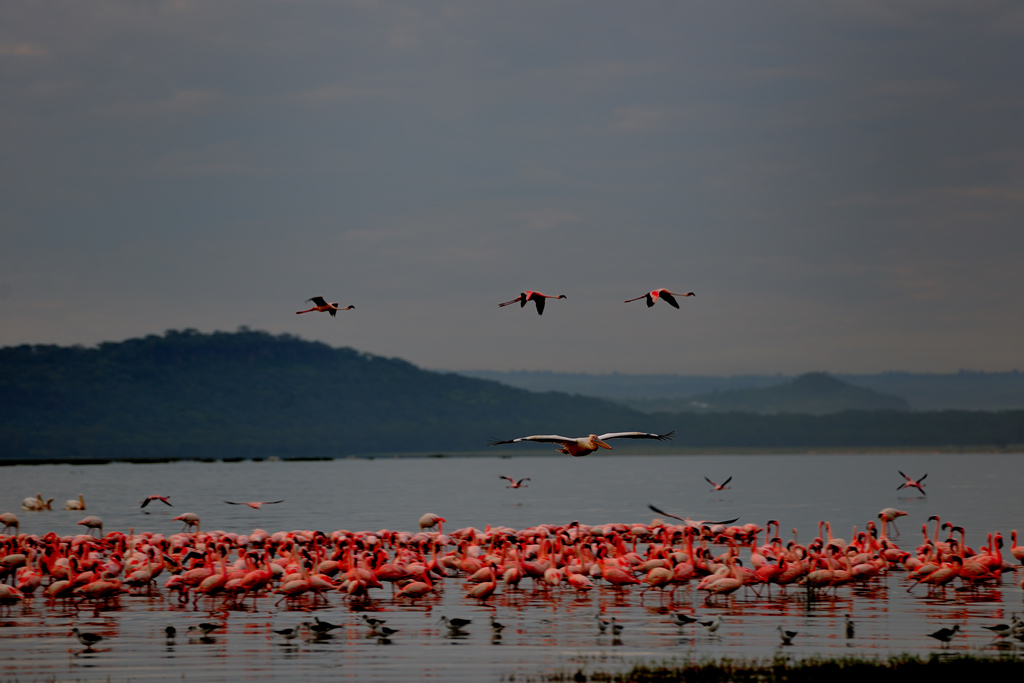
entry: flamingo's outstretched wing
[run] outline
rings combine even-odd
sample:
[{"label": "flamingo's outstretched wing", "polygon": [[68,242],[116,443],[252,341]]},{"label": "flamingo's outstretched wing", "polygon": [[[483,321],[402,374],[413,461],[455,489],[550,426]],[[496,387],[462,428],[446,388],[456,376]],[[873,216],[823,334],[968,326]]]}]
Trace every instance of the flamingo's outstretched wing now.
[{"label": "flamingo's outstretched wing", "polygon": [[326,306],[327,303],[323,296],[316,296],[307,300],[307,302],[312,302],[318,306]]},{"label": "flamingo's outstretched wing", "polygon": [[732,476],[731,476],[725,480],[722,484],[721,486],[725,487],[726,486],[731,482]]},{"label": "flamingo's outstretched wing", "polygon": [[648,504],[648,508],[658,514],[676,519],[682,521],[688,525],[694,527],[698,527],[704,525],[716,525],[720,524],[724,525],[731,524],[737,521],[740,518],[735,518],[730,520],[716,521],[696,521],[670,514],[661,510],[653,505]]},{"label": "flamingo's outstretched wing", "polygon": [[559,435],[532,435],[509,440],[500,440],[492,439],[487,446],[493,446],[503,444],[516,443],[524,441],[531,441],[545,443],[563,443],[576,442],[575,438],[561,436]]},{"label": "flamingo's outstretched wing", "polygon": [[542,296],[539,297],[535,296],[532,297],[536,304],[537,311],[539,315],[543,314],[546,303],[546,298]]},{"label": "flamingo's outstretched wing", "polygon": [[680,307],[677,301],[671,293],[666,291],[662,291],[659,295],[661,299],[665,301],[674,308],[679,309]]},{"label": "flamingo's outstretched wing", "polygon": [[503,307],[509,305],[519,302],[521,302],[521,306],[525,306],[526,297],[526,293],[521,293],[519,296],[512,300],[505,302],[499,304],[499,307]]},{"label": "flamingo's outstretched wing", "polygon": [[675,433],[675,429],[665,434],[660,434],[639,432],[635,431],[631,432],[623,432],[607,433],[599,435],[598,437],[601,441],[617,438],[644,439],[653,439],[661,441],[670,440]]}]

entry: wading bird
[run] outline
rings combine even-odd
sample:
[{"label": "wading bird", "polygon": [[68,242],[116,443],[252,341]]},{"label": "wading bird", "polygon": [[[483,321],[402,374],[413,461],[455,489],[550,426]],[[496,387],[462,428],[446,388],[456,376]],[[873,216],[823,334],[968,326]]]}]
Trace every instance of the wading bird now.
[{"label": "wading bird", "polygon": [[313,308],[295,312],[298,314],[317,311],[318,312],[328,312],[333,318],[337,311],[354,309],[353,304],[341,309],[338,302],[329,303],[321,296],[316,296],[306,300],[315,304]]},{"label": "wading bird", "polygon": [[926,472],[920,479],[915,480],[898,470],[899,474],[904,477],[905,481],[896,489],[899,490],[906,488],[915,488],[919,490],[922,495],[926,495],[922,482],[928,476]]},{"label": "wading bird", "polygon": [[674,308],[679,309],[680,307],[674,296],[686,297],[695,296],[694,292],[682,293],[674,293],[664,288],[660,288],[630,300],[627,300],[623,303],[627,303],[646,298],[647,307],[652,307],[659,298],[665,301]]},{"label": "wading bird", "polygon": [[77,524],[84,526],[91,530],[97,530],[99,535],[103,536],[103,523],[101,518],[94,515],[90,515],[78,522]]},{"label": "wading bird", "polygon": [[784,630],[782,629],[781,625],[777,625],[777,629],[779,633],[782,645],[791,645],[793,640],[798,633],[799,632]]},{"label": "wading bird", "polygon": [[92,646],[103,640],[103,637],[97,634],[85,632],[85,633],[79,631],[78,627],[74,627],[69,635],[73,635],[78,639],[81,644],[85,645],[87,650],[91,650]]},{"label": "wading bird", "polygon": [[189,512],[176,517],[171,521],[182,521],[184,524],[183,531],[191,527],[195,529],[197,533],[199,529],[200,519],[197,514]]},{"label": "wading bird", "polygon": [[945,645],[948,644],[959,630],[960,626],[957,624],[952,627],[952,629],[948,628],[943,628],[935,632],[927,635],[940,641]]},{"label": "wading bird", "polygon": [[604,441],[617,438],[668,440],[674,435],[675,429],[665,434],[659,434],[639,432],[621,432],[607,433],[600,435],[592,434],[586,437],[573,438],[556,435],[537,435],[522,437],[510,440],[492,440],[487,446],[491,446],[529,441],[561,444],[559,452],[578,457],[586,456],[600,448],[613,449]]},{"label": "wading bird", "polygon": [[437,526],[439,531],[443,533],[443,523],[447,521],[445,518],[433,513],[427,513],[420,517],[418,524],[421,530]]},{"label": "wading bird", "polygon": [[282,500],[274,501],[250,502],[240,502],[224,501],[225,503],[235,505],[241,505],[248,506],[254,509],[259,510],[263,505],[272,504],[277,504],[283,502],[283,498]]},{"label": "wading bird", "polygon": [[520,488],[524,487],[523,482],[530,481],[530,477],[515,480],[507,476],[501,475],[500,478],[504,479],[510,482],[511,485],[505,488]]},{"label": "wading bird", "polygon": [[542,316],[546,303],[546,299],[563,299],[568,298],[564,295],[560,295],[554,296],[532,291],[525,291],[513,300],[498,304],[500,308],[509,305],[519,302],[523,308],[529,300],[535,302],[538,314]]}]

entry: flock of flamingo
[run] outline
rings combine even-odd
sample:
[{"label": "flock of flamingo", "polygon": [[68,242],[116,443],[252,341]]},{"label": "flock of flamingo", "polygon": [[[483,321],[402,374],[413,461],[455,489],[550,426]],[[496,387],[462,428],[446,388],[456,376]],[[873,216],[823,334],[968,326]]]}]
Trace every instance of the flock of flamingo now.
[{"label": "flock of flamingo", "polygon": [[[908,513],[887,507],[847,540],[834,536],[829,521],[819,523],[819,536],[805,544],[782,538],[777,520],[763,525],[689,520],[651,506],[653,511],[676,522],[655,519],[650,524],[540,525],[519,530],[505,527],[464,528],[445,534],[443,517],[430,513],[418,519],[419,531],[295,531],[271,533],[258,529],[249,534],[200,530],[199,516],[189,512],[172,518],[186,525],[177,533],[103,531],[101,520],[92,514],[78,522],[90,532],[71,536],[21,534],[14,514],[0,514],[0,605],[9,606],[41,596],[44,600],[73,608],[116,608],[124,596],[164,594],[170,600],[227,617],[232,610],[256,609],[261,599],[292,609],[319,610],[340,599],[362,615],[370,636],[389,643],[400,632],[368,614],[436,599],[455,582],[468,601],[485,605],[498,594],[515,601],[517,595],[584,598],[590,591],[637,592],[642,603],[649,594],[670,605],[678,591],[697,592],[710,609],[740,592],[759,600],[773,600],[773,592],[800,591],[810,600],[833,600],[841,590],[870,584],[886,574],[899,572],[908,591],[923,590],[938,596],[949,590],[973,590],[1002,581],[1003,574],[1019,568],[1001,553],[1005,541],[1000,533],[989,533],[984,547],[970,548],[963,528],[932,517],[923,525],[920,541],[912,547],[900,547],[895,521]],[[327,638],[336,626],[318,619],[275,631],[286,640]],[[676,611],[669,622],[681,630],[691,624],[702,626],[710,637],[717,637],[722,621]],[[1014,614],[1013,623],[985,626],[995,639],[1024,643],[1024,624]],[[595,613],[597,633],[619,638],[625,625]],[[190,625],[188,635],[203,638],[227,626],[224,620]],[[442,636],[465,636],[469,620],[443,618]],[[104,637],[75,629],[71,633],[90,651]],[[928,634],[946,646],[961,629],[956,625]],[[25,499],[23,507],[38,513],[49,502],[39,495]],[[1024,549],[1013,530],[1010,557],[1024,564]],[[798,634],[778,625],[780,645],[790,645]],[[229,503],[259,509],[282,500]],[[141,508],[156,500],[172,506],[166,495],[144,498]],[[854,638],[854,624],[846,615],[845,637]],[[502,626],[492,615],[492,636],[499,637]],[[516,489],[529,480],[503,477]],[[174,637],[178,629],[168,624],[167,637]],[[85,504],[82,496],[68,503]]]},{"label": "flock of flamingo", "polygon": [[[483,604],[502,594],[512,600],[529,590],[533,595],[583,597],[592,591],[637,592],[641,601],[653,594],[670,604],[678,591],[695,591],[709,608],[740,593],[771,601],[773,592],[803,591],[809,600],[834,598],[842,590],[877,581],[884,575],[899,571],[909,591],[971,590],[1002,581],[1003,574],[1018,568],[1002,555],[1003,535],[989,533],[984,547],[970,548],[963,528],[932,518],[934,529],[922,526],[922,539],[911,547],[900,547],[895,521],[907,513],[887,507],[847,540],[834,537],[829,522],[820,522],[818,537],[805,544],[781,538],[779,523],[734,525],[734,521],[695,521],[650,508],[677,523],[656,519],[649,524],[540,525],[523,529],[466,527],[446,534],[439,514],[423,514],[417,531],[254,531],[248,534],[200,530],[200,517],[187,512],[172,518],[185,526],[177,533],[107,531],[98,515],[77,522],[89,532],[71,536],[22,534],[15,514],[0,514],[0,609],[42,596],[43,600],[72,607],[116,608],[125,596],[159,594],[227,618],[234,609],[254,609],[261,599],[293,609],[317,610],[340,599],[361,614],[370,635],[386,643],[401,633],[367,614],[435,599],[455,583],[468,601]],[[528,442],[557,444],[560,452],[576,457],[611,448],[607,441],[617,439],[668,440],[674,435],[629,431],[577,437],[538,435],[491,441],[490,446]],[[337,625],[316,618],[275,632],[286,640],[328,638]],[[667,622],[681,630],[695,623],[715,638],[722,624],[721,615],[708,619],[678,611]],[[1014,616],[1013,623],[986,626],[995,638],[1024,641],[1024,624]],[[542,315],[546,300],[567,298],[528,291],[498,306],[533,303]],[[695,296],[658,289],[624,303],[645,299],[648,307],[660,299],[679,309],[676,297]],[[206,638],[226,626],[226,621],[206,621],[188,626],[190,637]],[[595,613],[597,633],[619,638],[626,625]],[[457,638],[470,628],[470,620],[441,617],[442,634]],[[22,509],[38,512],[51,509],[52,501],[39,494],[23,501]],[[349,310],[318,296],[309,300],[315,306],[300,313]],[[75,628],[70,633],[89,651],[104,638]],[[956,625],[927,635],[948,644],[961,628]],[[916,480],[902,473],[905,487],[924,493],[924,476]],[[1011,556],[1024,564],[1024,550],[1013,531]],[[781,645],[790,645],[799,633],[777,627]],[[152,495],[140,502],[141,509],[156,501],[173,507],[168,496]],[[283,501],[225,502],[254,509]],[[502,477],[512,489],[524,488],[529,478]],[[847,639],[855,636],[854,621],[847,614],[843,630]],[[85,510],[84,497],[66,502],[66,510]],[[492,614],[490,629],[496,638],[504,628]],[[732,477],[719,484],[705,477],[716,492],[727,489]],[[169,623],[165,636],[175,638],[178,629]]]}]

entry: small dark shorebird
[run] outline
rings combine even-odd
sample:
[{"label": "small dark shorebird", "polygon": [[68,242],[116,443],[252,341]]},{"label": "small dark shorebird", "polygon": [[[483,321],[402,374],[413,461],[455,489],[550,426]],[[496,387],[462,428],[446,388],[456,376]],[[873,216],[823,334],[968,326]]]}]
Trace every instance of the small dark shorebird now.
[{"label": "small dark shorebird", "polygon": [[777,625],[777,629],[779,633],[782,645],[791,645],[793,640],[798,633],[799,632],[784,630],[782,629],[781,625]]},{"label": "small dark shorebird", "polygon": [[74,627],[69,635],[74,635],[79,641],[79,642],[85,646],[87,650],[91,650],[92,646],[103,640],[103,637],[97,634],[85,632],[85,633],[79,631],[78,627]]},{"label": "small dark shorebird", "polygon": [[949,645],[948,644],[961,627],[957,624],[951,628],[943,628],[935,632],[927,635],[940,641],[945,645]]}]

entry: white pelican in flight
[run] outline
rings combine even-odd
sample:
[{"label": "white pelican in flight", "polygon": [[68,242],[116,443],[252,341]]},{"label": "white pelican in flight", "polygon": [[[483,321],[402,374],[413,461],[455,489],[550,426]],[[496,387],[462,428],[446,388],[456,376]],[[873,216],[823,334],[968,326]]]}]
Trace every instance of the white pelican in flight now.
[{"label": "white pelican in flight", "polygon": [[337,311],[354,309],[354,305],[350,305],[345,308],[340,308],[338,302],[329,303],[321,296],[316,296],[306,300],[315,304],[312,308],[305,310],[295,312],[299,314],[316,311],[321,312],[328,312],[332,317],[335,316]]},{"label": "white pelican in flight", "polygon": [[529,301],[534,301],[539,315],[543,314],[547,298],[558,299],[563,299],[568,298],[564,295],[546,295],[542,293],[527,290],[513,300],[499,304],[499,308],[519,302],[522,308]]},{"label": "white pelican in flight", "polygon": [[612,450],[605,440],[618,438],[670,440],[676,431],[673,430],[665,434],[644,433],[636,431],[607,433],[600,435],[592,434],[586,437],[573,438],[556,435],[534,435],[508,440],[494,440],[490,442],[489,446],[527,441],[546,443],[555,443],[561,445],[560,452],[577,457],[585,456],[596,451],[600,447]]},{"label": "white pelican in flight", "polygon": [[684,297],[695,296],[694,292],[682,293],[674,293],[664,288],[660,288],[630,300],[627,300],[623,303],[627,303],[646,298],[647,307],[651,307],[655,304],[656,300],[660,298],[676,309],[680,308],[678,303],[674,297],[677,296]]}]

